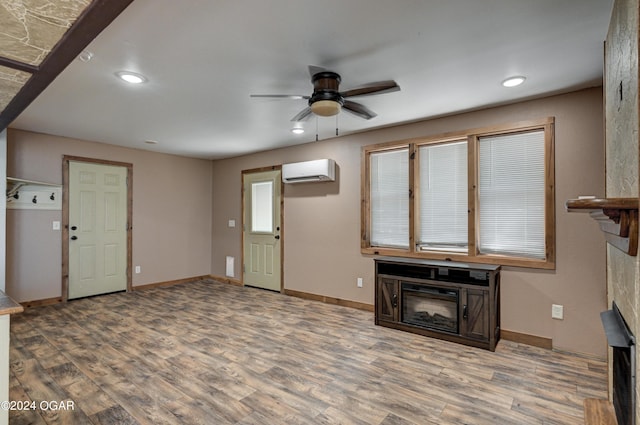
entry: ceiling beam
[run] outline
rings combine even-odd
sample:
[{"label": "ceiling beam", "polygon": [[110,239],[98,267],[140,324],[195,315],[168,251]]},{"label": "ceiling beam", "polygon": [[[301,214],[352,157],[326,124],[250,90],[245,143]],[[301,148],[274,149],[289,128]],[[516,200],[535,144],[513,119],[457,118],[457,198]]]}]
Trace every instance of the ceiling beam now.
[{"label": "ceiling beam", "polygon": [[39,68],[37,66],[18,61],[8,58],[0,56],[0,66],[2,66],[21,71],[33,74],[33,73],[37,72]]},{"label": "ceiling beam", "polygon": [[[17,94],[0,114],[0,131],[4,130],[20,113],[26,109],[35,98],[78,56],[86,46],[104,30],[133,0],[94,0],[82,13],[76,21],[62,37],[43,61],[41,65],[33,70],[24,70],[33,74]],[[14,65],[21,62],[13,61]]]}]

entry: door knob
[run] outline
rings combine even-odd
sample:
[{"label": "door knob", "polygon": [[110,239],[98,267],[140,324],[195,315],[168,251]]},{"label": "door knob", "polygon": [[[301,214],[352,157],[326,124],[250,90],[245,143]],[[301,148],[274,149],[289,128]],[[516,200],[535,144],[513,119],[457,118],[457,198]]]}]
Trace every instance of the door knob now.
[{"label": "door knob", "polygon": [[280,235],[275,235],[275,239],[279,240],[280,239]]},{"label": "door knob", "polygon": [[77,230],[77,226],[73,226],[72,225],[71,230],[75,230],[73,231]]},{"label": "door knob", "polygon": [[78,238],[78,237],[74,235],[73,237],[72,235],[70,239],[73,240],[77,240]]}]

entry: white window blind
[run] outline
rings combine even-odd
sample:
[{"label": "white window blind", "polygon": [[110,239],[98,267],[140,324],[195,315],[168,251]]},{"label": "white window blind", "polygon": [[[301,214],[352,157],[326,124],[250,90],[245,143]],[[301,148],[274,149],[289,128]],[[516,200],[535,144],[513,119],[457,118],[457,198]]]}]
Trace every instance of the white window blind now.
[{"label": "white window blind", "polygon": [[423,250],[436,250],[460,252],[468,252],[468,184],[467,141],[460,141],[452,143],[423,146],[419,148],[420,192],[419,202],[420,224],[418,239],[419,248]]},{"label": "white window blind", "polygon": [[370,242],[372,246],[399,248],[409,248],[409,166],[408,149],[397,150],[374,153],[370,154],[370,213],[371,229]]},{"label": "white window blind", "polygon": [[512,255],[545,260],[545,131],[532,131],[532,132],[483,137],[479,140],[479,196],[480,232],[479,249],[480,253],[493,254]]}]

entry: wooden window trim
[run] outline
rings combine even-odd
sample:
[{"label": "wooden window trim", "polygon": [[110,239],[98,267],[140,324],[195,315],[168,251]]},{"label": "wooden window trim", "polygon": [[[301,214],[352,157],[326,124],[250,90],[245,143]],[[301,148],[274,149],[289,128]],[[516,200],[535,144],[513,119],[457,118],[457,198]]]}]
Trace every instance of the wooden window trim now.
[{"label": "wooden window trim", "polygon": [[[415,138],[366,146],[361,150],[361,253],[369,255],[392,256],[489,264],[542,269],[555,269],[555,242],[556,238],[555,225],[555,118],[547,118],[472,129],[419,138]],[[478,198],[477,194],[478,180],[478,146],[480,137],[527,132],[534,130],[545,130],[545,259],[535,259],[523,257],[479,253],[477,243],[479,236],[479,217],[477,212]],[[469,200],[468,253],[418,251],[415,244],[416,230],[419,225],[419,211],[419,171],[417,166],[420,146],[458,141],[467,139],[468,153],[468,180]],[[398,149],[409,149],[409,214],[410,244],[408,249],[377,247],[370,245],[371,208],[370,203],[370,154]]]}]

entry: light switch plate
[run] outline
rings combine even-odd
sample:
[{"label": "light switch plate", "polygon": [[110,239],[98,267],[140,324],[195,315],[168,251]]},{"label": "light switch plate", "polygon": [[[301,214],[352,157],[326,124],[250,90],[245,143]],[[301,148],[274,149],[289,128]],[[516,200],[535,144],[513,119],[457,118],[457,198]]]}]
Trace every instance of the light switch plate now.
[{"label": "light switch plate", "polygon": [[563,306],[561,305],[552,304],[552,318],[562,320],[563,318]]},{"label": "light switch plate", "polygon": [[236,224],[235,220],[232,219],[228,221],[228,226],[229,228],[233,228],[237,225]]},{"label": "light switch plate", "polygon": [[61,225],[60,221],[53,221],[52,224],[52,230],[59,230],[61,229],[60,225]]}]

